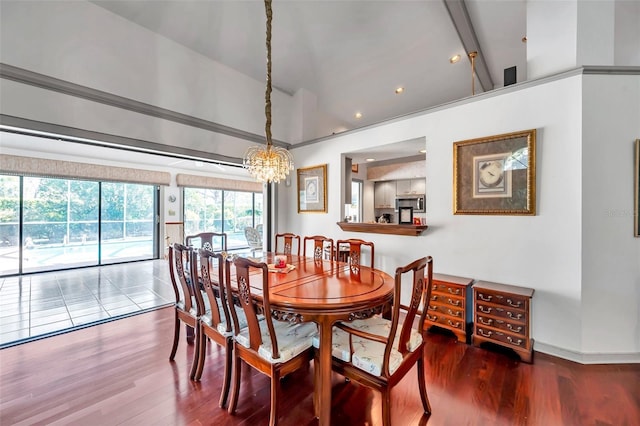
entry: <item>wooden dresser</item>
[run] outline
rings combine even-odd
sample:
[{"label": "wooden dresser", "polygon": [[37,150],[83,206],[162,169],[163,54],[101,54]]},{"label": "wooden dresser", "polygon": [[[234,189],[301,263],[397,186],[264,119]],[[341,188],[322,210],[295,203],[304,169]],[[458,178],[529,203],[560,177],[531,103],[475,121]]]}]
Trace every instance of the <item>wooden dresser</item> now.
[{"label": "wooden dresser", "polygon": [[479,281],[473,285],[474,314],[474,332],[471,340],[475,346],[479,346],[486,341],[495,344],[511,349],[520,356],[521,360],[528,363],[532,363],[533,345],[533,339],[531,339],[531,302],[534,291],[533,289],[483,281]]},{"label": "wooden dresser", "polygon": [[432,289],[431,298],[426,316],[425,325],[425,330],[433,327],[437,327],[448,330],[454,333],[460,342],[468,343],[470,335],[472,331],[472,324],[471,287],[473,279],[434,273],[432,283]]}]

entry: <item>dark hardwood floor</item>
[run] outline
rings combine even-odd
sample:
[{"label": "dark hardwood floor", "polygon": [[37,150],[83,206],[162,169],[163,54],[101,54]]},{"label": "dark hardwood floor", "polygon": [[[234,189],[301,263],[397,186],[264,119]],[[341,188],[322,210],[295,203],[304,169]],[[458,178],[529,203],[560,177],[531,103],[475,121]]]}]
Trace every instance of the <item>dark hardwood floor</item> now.
[{"label": "dark hardwood floor", "polygon": [[[222,352],[216,347],[209,350],[204,375],[198,384],[188,379],[193,346],[186,345],[183,332],[175,363],[168,360],[172,340],[173,308],[163,309],[5,349],[0,351],[0,425],[267,425],[270,393],[268,378],[247,368],[243,369],[243,378],[237,415],[231,416],[217,406],[222,377]],[[429,332],[426,358],[428,390],[433,411],[430,417],[422,417],[415,367],[393,391],[392,421],[394,425],[560,425],[640,425],[640,365],[583,365],[536,353],[532,365],[519,362],[499,352],[486,350],[455,342],[454,338]],[[332,425],[380,425],[380,394],[334,375]],[[284,397],[281,409],[283,425],[314,425],[312,392],[313,364],[283,380]]]}]

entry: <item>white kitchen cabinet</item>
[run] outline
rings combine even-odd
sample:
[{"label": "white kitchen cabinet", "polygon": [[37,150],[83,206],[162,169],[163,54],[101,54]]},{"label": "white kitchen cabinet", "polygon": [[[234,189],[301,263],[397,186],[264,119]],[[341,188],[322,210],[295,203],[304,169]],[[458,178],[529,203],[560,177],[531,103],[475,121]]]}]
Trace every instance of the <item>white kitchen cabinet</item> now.
[{"label": "white kitchen cabinet", "polygon": [[374,186],[374,208],[394,208],[395,206],[396,185],[396,181],[382,181],[380,182],[376,182]]},{"label": "white kitchen cabinet", "polygon": [[426,182],[424,178],[418,178],[416,179],[410,179],[400,180],[396,181],[396,195],[400,196],[405,195],[425,194],[426,188]]}]

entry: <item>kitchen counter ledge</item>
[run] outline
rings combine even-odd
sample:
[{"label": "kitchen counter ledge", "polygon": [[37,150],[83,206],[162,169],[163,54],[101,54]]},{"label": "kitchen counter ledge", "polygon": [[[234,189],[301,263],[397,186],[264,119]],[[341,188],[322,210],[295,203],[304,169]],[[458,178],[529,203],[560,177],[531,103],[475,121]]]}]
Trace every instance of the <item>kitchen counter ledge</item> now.
[{"label": "kitchen counter ledge", "polygon": [[413,236],[419,236],[423,234],[429,226],[425,225],[393,224],[389,223],[361,223],[337,222],[337,225],[344,231],[359,232],[385,234],[391,234]]}]

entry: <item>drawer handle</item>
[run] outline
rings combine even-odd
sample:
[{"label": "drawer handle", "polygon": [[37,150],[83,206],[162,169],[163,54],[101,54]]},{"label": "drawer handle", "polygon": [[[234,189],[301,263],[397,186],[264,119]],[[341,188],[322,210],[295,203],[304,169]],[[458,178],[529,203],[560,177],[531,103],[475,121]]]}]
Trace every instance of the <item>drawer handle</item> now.
[{"label": "drawer handle", "polygon": [[448,299],[448,303],[451,305],[455,306],[459,306],[461,303],[461,301],[459,300],[453,300],[449,298]]},{"label": "drawer handle", "polygon": [[426,315],[428,320],[435,322],[437,321],[438,317],[434,315],[435,316],[432,316],[428,314]]},{"label": "drawer handle", "polygon": [[509,343],[520,346],[523,342],[523,340],[522,339],[518,339],[516,340],[512,338],[510,337],[512,336],[507,336],[507,341],[508,339]]},{"label": "drawer handle", "polygon": [[491,337],[493,333],[491,331],[485,332],[484,331],[484,330],[479,328],[477,333],[485,337]]},{"label": "drawer handle", "polygon": [[514,319],[519,320],[524,316],[520,313],[514,314],[512,312],[508,311],[507,310],[507,315],[508,317]]},{"label": "drawer handle", "polygon": [[460,327],[460,322],[455,322],[455,323],[450,320],[447,320],[449,325],[453,327],[458,328]]},{"label": "drawer handle", "polygon": [[459,311],[455,312],[450,309],[447,309],[447,310],[450,315],[458,317],[461,316],[461,312]]},{"label": "drawer handle", "polygon": [[478,310],[479,310],[484,313],[488,313],[487,314],[491,313],[492,308],[491,307],[485,308],[484,306],[480,305],[478,305]]},{"label": "drawer handle", "polygon": [[431,310],[437,310],[437,307],[432,305],[429,305],[428,309]]},{"label": "drawer handle", "polygon": [[481,293],[478,293],[478,297],[480,300],[487,301],[491,301],[492,297],[491,295],[487,296],[485,296]]},{"label": "drawer handle", "polygon": [[493,321],[492,319],[485,320],[483,317],[478,317],[479,322],[485,325],[491,325]]},{"label": "drawer handle", "polygon": [[438,296],[437,295],[433,295],[431,299],[432,301],[436,301],[438,298]]},{"label": "drawer handle", "polygon": [[507,328],[512,331],[517,332],[521,332],[523,327],[522,326],[514,327],[510,324],[507,324]]},{"label": "drawer handle", "polygon": [[515,307],[520,307],[522,305],[522,301],[517,301],[517,303],[514,303],[511,299],[507,299],[507,302],[510,306]]},{"label": "drawer handle", "polygon": [[455,290],[454,292],[451,288],[447,288],[448,292],[454,295],[459,295],[460,293],[460,289],[455,289]]}]

